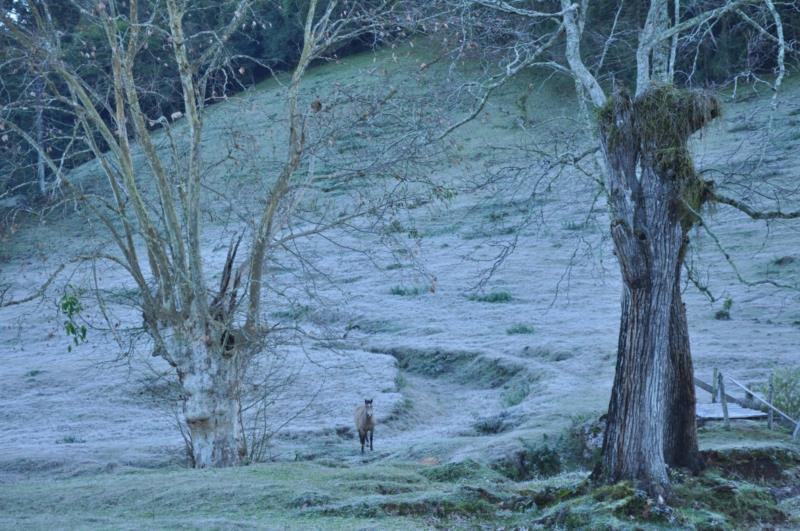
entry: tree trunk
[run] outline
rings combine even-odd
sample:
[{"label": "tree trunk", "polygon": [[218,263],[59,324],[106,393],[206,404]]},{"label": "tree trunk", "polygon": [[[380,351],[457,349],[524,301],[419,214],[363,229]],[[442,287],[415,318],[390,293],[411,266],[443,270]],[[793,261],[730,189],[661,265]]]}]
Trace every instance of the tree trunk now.
[{"label": "tree trunk", "polygon": [[612,235],[623,278],[622,311],[615,378],[610,401],[599,477],[607,481],[631,480],[654,496],[666,497],[669,487],[667,465],[697,466],[694,384],[686,317],[680,293],[680,275],[688,241],[686,236],[694,220],[691,210],[700,207],[705,196],[704,184],[694,173],[687,147],[687,137],[719,112],[718,103],[702,94],[682,92],[668,87],[652,88],[634,100],[620,90],[600,113],[600,138],[608,169],[607,178]]},{"label": "tree trunk", "polygon": [[695,472],[702,467],[697,438],[695,385],[685,306],[682,301],[680,289],[680,278],[686,246],[688,245],[688,236],[685,236],[684,245],[676,274],[675,290],[673,298],[670,327],[670,375],[668,379],[666,432],[664,452],[667,465],[688,468]]},{"label": "tree trunk", "polygon": [[194,339],[188,334],[175,334],[173,341],[173,356],[184,396],[184,415],[191,441],[191,455],[194,467],[198,468],[235,466],[241,464],[245,454],[245,440],[241,429],[239,400],[240,382],[235,355],[226,351],[221,343],[206,335]]},{"label": "tree trunk", "polygon": [[[616,373],[609,409],[603,452],[604,477],[611,482],[627,479],[634,481],[654,495],[665,495],[669,485],[664,452],[668,405],[665,401],[670,373],[670,346],[671,312],[675,288],[672,276],[654,274],[642,284],[626,282],[623,293],[622,310]],[[643,244],[638,257],[651,273],[656,273],[661,266],[654,266],[652,262],[677,262],[674,233],[665,232],[658,234],[651,232],[649,238],[652,245]],[[665,256],[657,260],[652,255],[662,251]]]}]

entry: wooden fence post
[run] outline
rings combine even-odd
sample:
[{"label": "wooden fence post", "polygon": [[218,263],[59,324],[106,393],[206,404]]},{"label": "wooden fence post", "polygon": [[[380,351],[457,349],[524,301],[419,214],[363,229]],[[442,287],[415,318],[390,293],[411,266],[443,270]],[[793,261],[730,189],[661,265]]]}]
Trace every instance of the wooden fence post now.
[{"label": "wooden fence post", "polygon": [[[772,372],[769,378],[768,395],[767,400],[769,404],[773,404],[774,398],[774,372]],[[773,431],[773,420],[774,414],[772,409],[768,407],[768,429]]]},{"label": "wooden fence post", "polygon": [[717,399],[718,389],[718,381],[719,375],[718,370],[716,367],[713,369],[712,386],[712,403],[716,403]]},{"label": "wooden fence post", "polygon": [[721,371],[717,373],[718,375],[718,390],[720,395],[720,399],[722,407],[724,420],[724,428],[729,431],[730,428],[730,422],[728,410],[728,406],[726,396],[724,384],[723,375]]}]

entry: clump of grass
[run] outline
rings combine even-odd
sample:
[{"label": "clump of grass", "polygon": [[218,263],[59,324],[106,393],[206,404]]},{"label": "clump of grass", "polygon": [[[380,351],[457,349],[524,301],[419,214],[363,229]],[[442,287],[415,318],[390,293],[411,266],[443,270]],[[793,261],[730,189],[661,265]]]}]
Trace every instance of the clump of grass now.
[{"label": "clump of grass", "polygon": [[405,229],[400,221],[396,219],[394,219],[386,226],[385,231],[388,234],[393,234],[400,233],[405,231]]},{"label": "clump of grass", "polygon": [[563,361],[573,358],[574,354],[568,351],[554,351],[542,346],[535,347],[525,346],[522,352],[526,356],[539,358],[551,361]]},{"label": "clump of grass", "polygon": [[459,462],[444,464],[421,470],[419,473],[431,481],[442,482],[452,482],[463,479],[475,479],[487,474],[488,471],[483,468],[479,463],[470,459]]},{"label": "clump of grass", "polygon": [[398,296],[412,297],[421,295],[430,291],[430,287],[426,287],[418,285],[412,286],[404,286],[399,285],[393,286],[390,290],[390,294]]},{"label": "clump of grass", "polygon": [[587,221],[579,222],[571,221],[562,224],[562,229],[569,231],[580,231],[589,228],[589,224]]},{"label": "clump of grass", "polygon": [[473,425],[473,427],[479,434],[486,435],[501,433],[509,429],[511,425],[508,421],[508,413],[504,411],[497,415],[478,418]]},{"label": "clump of grass", "polygon": [[794,263],[796,259],[792,256],[786,256],[778,257],[772,261],[772,264],[779,267],[785,266]]},{"label": "clump of grass", "polygon": [[508,388],[502,396],[502,402],[505,407],[512,407],[521,403],[530,393],[530,387],[527,381],[517,381]]},{"label": "clump of grass", "polygon": [[769,488],[724,478],[720,476],[713,470],[700,476],[675,485],[675,502],[687,508],[692,506],[705,508],[709,512],[716,513],[717,519],[724,519],[731,529],[745,527],[743,524],[776,524],[784,522],[787,516],[779,507],[776,499]]},{"label": "clump of grass", "polygon": [[46,371],[38,369],[34,369],[25,373],[25,377],[29,378],[33,378],[45,372]]},{"label": "clump of grass", "polygon": [[516,323],[509,327],[506,331],[507,335],[526,334],[533,334],[535,329],[531,326],[523,323]]},{"label": "clump of grass", "polygon": [[285,310],[276,311],[271,313],[270,316],[276,319],[291,320],[295,321],[300,320],[308,316],[312,312],[312,308],[307,305],[298,305]]},{"label": "clump of grass", "polygon": [[389,265],[384,268],[388,271],[400,269],[404,267],[401,263],[396,262],[394,263]]},{"label": "clump of grass", "polygon": [[289,507],[304,509],[311,507],[324,505],[329,503],[333,500],[331,497],[325,494],[317,492],[306,492],[289,501]]},{"label": "clump of grass", "polygon": [[392,421],[400,419],[404,415],[412,410],[414,406],[412,401],[408,398],[404,398],[402,401],[395,403],[395,404],[386,421]]},{"label": "clump of grass", "polygon": [[732,307],[733,303],[732,299],[729,297],[727,297],[724,302],[722,308],[716,312],[714,316],[716,320],[730,320],[731,316],[730,315],[730,311]]},{"label": "clump of grass", "polygon": [[74,435],[68,435],[56,441],[56,444],[74,444],[85,443],[86,440]]},{"label": "clump of grass", "polygon": [[510,293],[506,291],[494,291],[487,294],[479,295],[475,294],[470,296],[469,300],[478,302],[493,303],[506,303],[511,301],[512,297]]},{"label": "clump of grass", "polygon": [[566,461],[589,470],[593,469],[600,461],[605,428],[605,421],[599,416],[578,415],[571,418],[571,424],[560,437],[559,445]]},{"label": "clump of grass", "polygon": [[560,473],[562,469],[562,460],[556,449],[548,444],[545,437],[539,444],[528,441],[523,441],[523,447],[492,465],[494,469],[510,479],[517,481],[527,481],[532,479],[549,477]]}]

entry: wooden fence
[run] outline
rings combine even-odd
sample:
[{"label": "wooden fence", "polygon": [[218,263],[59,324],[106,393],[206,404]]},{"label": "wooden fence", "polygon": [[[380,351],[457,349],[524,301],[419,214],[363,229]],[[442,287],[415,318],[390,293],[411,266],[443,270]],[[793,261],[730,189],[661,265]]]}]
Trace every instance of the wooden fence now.
[{"label": "wooden fence", "polygon": [[777,413],[794,427],[792,436],[794,440],[800,438],[800,421],[792,418],[774,405],[774,388],[772,374],[770,377],[767,397],[763,398],[743,384],[732,377],[723,375],[722,371],[715,368],[711,386],[695,377],[695,385],[712,394],[712,402],[720,400],[722,408],[724,425],[729,429],[730,423],[728,408],[728,402],[734,403],[744,408],[748,408],[751,404],[727,394],[725,390],[725,383],[726,379],[731,383],[745,391],[746,395],[762,404],[767,410],[767,418],[768,428],[772,431],[774,422],[774,414]]}]

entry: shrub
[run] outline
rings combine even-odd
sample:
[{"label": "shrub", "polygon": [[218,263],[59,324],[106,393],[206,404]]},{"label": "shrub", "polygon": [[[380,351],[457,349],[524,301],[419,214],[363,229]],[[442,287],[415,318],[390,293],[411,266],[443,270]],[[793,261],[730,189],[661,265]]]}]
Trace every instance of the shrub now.
[{"label": "shrub", "polygon": [[732,307],[733,303],[732,299],[727,296],[723,304],[723,308],[715,313],[715,319],[720,320],[730,320],[730,311]]},{"label": "shrub", "polygon": [[[774,389],[774,395],[773,400],[775,407],[781,410],[791,417],[797,419],[800,415],[800,366],[783,368],[774,371],[773,381]],[[756,386],[756,390],[763,392],[766,395],[768,391],[768,385],[764,384],[760,386]]]}]

